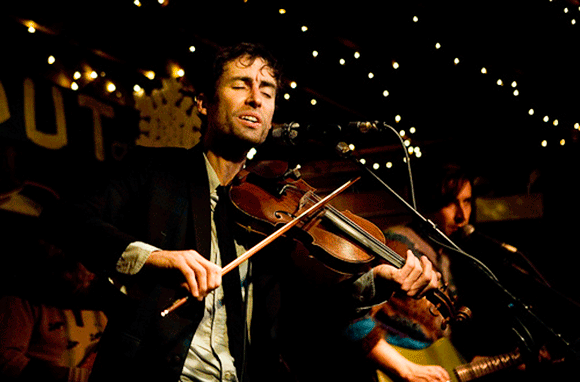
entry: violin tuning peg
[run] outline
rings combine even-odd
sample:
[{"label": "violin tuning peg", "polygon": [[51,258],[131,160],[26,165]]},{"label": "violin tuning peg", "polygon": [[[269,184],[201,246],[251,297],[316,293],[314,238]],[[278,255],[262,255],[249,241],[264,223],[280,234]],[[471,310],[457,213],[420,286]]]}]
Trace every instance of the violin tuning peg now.
[{"label": "violin tuning peg", "polygon": [[292,177],[293,179],[297,180],[301,178],[301,174],[299,170],[300,166],[296,166],[295,168],[291,169],[290,169],[284,174],[284,178]]}]

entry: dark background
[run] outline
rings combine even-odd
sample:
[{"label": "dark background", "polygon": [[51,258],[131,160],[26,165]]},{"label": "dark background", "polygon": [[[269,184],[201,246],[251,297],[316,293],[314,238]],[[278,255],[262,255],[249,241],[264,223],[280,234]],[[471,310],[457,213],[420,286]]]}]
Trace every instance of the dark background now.
[{"label": "dark background", "polygon": [[[576,0],[486,1],[375,1],[337,2],[241,0],[231,1],[141,1],[140,8],[131,1],[102,0],[98,1],[5,1],[0,7],[0,22],[3,39],[0,66],[4,78],[14,73],[57,83],[60,75],[70,76],[87,62],[117,83],[117,92],[111,96],[95,85],[83,87],[79,91],[126,111],[114,122],[130,131],[110,133],[130,142],[136,125],[131,92],[137,82],[148,92],[160,85],[159,79],[168,76],[169,63],[177,63],[187,71],[182,81],[188,85],[218,47],[245,40],[265,43],[281,60],[285,69],[285,85],[275,118],[278,123],[298,121],[303,128],[302,133],[323,142],[281,148],[268,144],[258,153],[264,157],[280,156],[303,165],[305,176],[324,193],[358,171],[335,155],[330,144],[340,139],[356,143],[356,154],[371,163],[380,163],[377,174],[408,199],[409,192],[407,172],[398,138],[389,130],[365,135],[346,128],[350,121],[379,121],[406,132],[413,145],[421,147],[422,157],[411,156],[416,178],[426,163],[448,160],[458,161],[477,173],[477,195],[494,200],[520,195],[541,195],[541,216],[529,218],[516,215],[477,225],[490,235],[520,248],[552,284],[558,299],[549,291],[534,291],[534,300],[556,302],[542,311],[559,331],[576,333],[570,322],[577,316],[580,291],[577,281],[579,190],[577,176],[580,165],[578,137],[580,75],[578,71],[579,4]],[[83,164],[106,172],[108,163],[74,162],[87,153],[68,152],[64,155],[31,148],[28,141],[16,139],[26,170],[32,161],[59,160],[61,172],[54,174],[36,169],[33,176],[65,192],[72,173]],[[383,224],[405,220],[405,212],[386,194],[379,217],[360,207],[361,214]],[[366,178],[354,189],[361,195],[385,195],[380,184]],[[338,136],[324,137],[324,127],[339,125],[342,129]],[[144,80],[143,70],[153,70],[159,75],[154,81]],[[58,58],[59,67],[48,66],[45,59],[52,53]],[[37,33],[29,34],[25,26],[29,19],[37,23]],[[5,222],[18,221],[9,214],[2,217]],[[393,161],[392,169],[385,168],[386,161]],[[32,175],[18,170],[22,179]]]}]

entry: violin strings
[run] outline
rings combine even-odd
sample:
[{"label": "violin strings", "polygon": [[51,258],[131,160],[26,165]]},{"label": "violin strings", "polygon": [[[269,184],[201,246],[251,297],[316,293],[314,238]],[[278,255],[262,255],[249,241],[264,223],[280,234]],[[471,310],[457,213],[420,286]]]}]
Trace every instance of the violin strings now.
[{"label": "violin strings", "polygon": [[[344,222],[357,231],[367,239],[384,251],[390,256],[390,261],[387,257],[386,254],[378,253],[379,256],[388,261],[392,264],[401,268],[404,264],[404,259],[397,253],[391,248],[360,227],[360,226],[334,207],[328,204],[326,207],[327,208]],[[307,197],[308,201],[315,202],[320,200],[320,196],[313,194]]]}]

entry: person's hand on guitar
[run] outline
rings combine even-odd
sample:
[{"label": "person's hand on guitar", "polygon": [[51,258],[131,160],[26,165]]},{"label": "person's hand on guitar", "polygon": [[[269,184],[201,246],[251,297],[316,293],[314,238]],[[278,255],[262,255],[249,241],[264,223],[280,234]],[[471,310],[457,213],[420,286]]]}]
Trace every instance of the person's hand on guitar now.
[{"label": "person's hand on guitar", "polygon": [[417,364],[409,360],[402,355],[385,340],[381,339],[373,348],[367,357],[375,362],[380,370],[382,371],[394,382],[402,381],[407,382],[449,382],[450,378],[449,374],[443,367],[436,365],[423,365]]}]

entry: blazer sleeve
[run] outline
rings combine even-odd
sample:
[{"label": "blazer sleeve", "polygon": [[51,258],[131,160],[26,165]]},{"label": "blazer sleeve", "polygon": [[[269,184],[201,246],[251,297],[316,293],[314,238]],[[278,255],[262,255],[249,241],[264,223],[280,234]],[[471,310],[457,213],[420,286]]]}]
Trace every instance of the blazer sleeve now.
[{"label": "blazer sleeve", "polygon": [[86,266],[95,273],[115,273],[117,263],[123,253],[130,244],[137,241],[147,241],[139,227],[144,208],[140,205],[148,183],[155,171],[153,158],[146,150],[136,149],[135,153],[127,160],[113,174],[81,198],[72,198],[58,202],[45,208],[41,215],[41,222],[48,239],[67,251],[71,251]]}]

